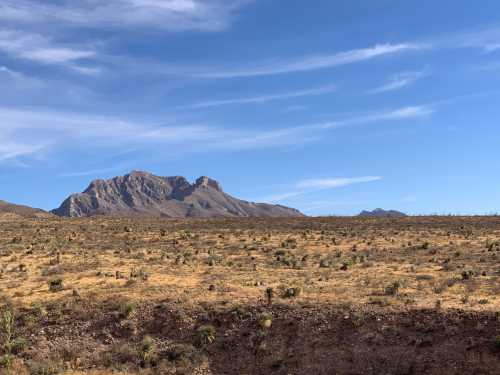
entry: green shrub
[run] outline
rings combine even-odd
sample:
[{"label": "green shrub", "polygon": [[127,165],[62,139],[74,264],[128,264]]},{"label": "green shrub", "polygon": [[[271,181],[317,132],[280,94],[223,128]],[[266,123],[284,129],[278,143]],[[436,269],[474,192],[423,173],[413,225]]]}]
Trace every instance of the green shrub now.
[{"label": "green shrub", "polygon": [[264,329],[268,329],[271,327],[272,323],[272,314],[270,313],[262,313],[259,319],[259,325]]},{"label": "green shrub", "polygon": [[21,353],[27,348],[28,344],[27,340],[26,339],[22,337],[18,337],[11,342],[11,349],[13,354],[17,354],[16,355]]},{"label": "green shrub", "polygon": [[198,328],[197,331],[194,343],[196,347],[200,348],[204,348],[209,345],[215,342],[216,336],[216,330],[213,326],[209,325],[203,325]]},{"label": "green shrub", "polygon": [[142,341],[140,346],[139,353],[139,358],[141,362],[141,365],[145,366],[146,365],[151,365],[154,361],[155,363],[155,356],[156,346],[154,340],[149,336],[145,336]]},{"label": "green shrub", "polygon": [[14,322],[14,317],[11,311],[8,310],[3,313],[1,321],[1,335],[4,355],[2,361],[8,375],[10,373],[10,369],[12,365],[13,340]]},{"label": "green shrub", "polygon": [[131,302],[127,302],[123,304],[122,304],[120,308],[120,311],[122,318],[127,319],[131,317],[135,312],[137,310],[137,306],[135,303]]}]

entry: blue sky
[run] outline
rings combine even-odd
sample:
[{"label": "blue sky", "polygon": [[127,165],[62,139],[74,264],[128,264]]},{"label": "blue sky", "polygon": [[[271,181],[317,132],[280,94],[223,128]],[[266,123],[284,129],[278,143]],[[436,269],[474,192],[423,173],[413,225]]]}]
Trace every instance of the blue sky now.
[{"label": "blue sky", "polygon": [[78,0],[0,0],[0,199],[50,209],[58,206],[68,194],[84,190],[91,179],[112,177],[137,169],[164,175],[183,175],[192,180],[203,174],[219,180],[227,192],[242,199],[272,202],[293,206],[310,215],[349,214],[378,207],[397,209],[416,214],[435,213],[481,214],[500,211],[499,169],[500,153],[500,5],[497,0],[482,0],[479,5],[463,0],[300,1],[296,0]]}]

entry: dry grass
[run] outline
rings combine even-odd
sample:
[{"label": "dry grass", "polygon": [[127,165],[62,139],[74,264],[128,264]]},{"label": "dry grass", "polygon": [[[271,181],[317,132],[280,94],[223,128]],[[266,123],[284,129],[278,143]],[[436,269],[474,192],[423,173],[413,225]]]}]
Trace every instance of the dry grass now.
[{"label": "dry grass", "polygon": [[[138,330],[156,332],[153,328],[140,324],[156,321],[154,310],[165,302],[174,304],[181,312],[174,324],[182,335],[167,330],[155,339],[164,346],[174,343],[188,344],[198,326],[192,311],[236,311],[237,307],[253,309],[275,304],[301,307],[342,306],[348,309],[354,326],[363,325],[366,309],[381,309],[385,312],[466,310],[498,315],[500,308],[500,217],[428,217],[393,219],[330,218],[210,220],[176,220],[132,218],[44,219],[24,219],[8,217],[0,220],[0,310],[7,305],[24,312],[19,327],[33,345],[22,358],[28,361],[55,354],[58,371],[86,368],[85,372],[66,372],[75,375],[141,374],[176,373],[178,364],[163,359],[168,370],[141,369],[138,352],[143,338]],[[98,345],[100,355],[125,356],[133,366],[129,368],[114,366],[114,370],[90,370],[93,366],[93,345]],[[86,324],[96,317],[107,326],[108,335],[85,331]],[[82,348],[65,347],[81,336],[83,331]],[[26,366],[16,363],[18,374],[29,374]],[[112,343],[118,340],[124,345],[116,354]],[[65,329],[65,341],[58,342],[59,329]],[[48,306],[50,313],[36,315]],[[177,313],[169,307],[169,319]],[[485,346],[492,338],[484,337]],[[101,357],[98,367],[106,362]],[[40,333],[47,323],[51,326]]]},{"label": "dry grass", "polygon": [[[499,310],[499,249],[495,244],[500,237],[496,218],[475,219],[471,218],[417,218],[388,221],[345,219],[322,219],[203,221],[179,221],[128,219],[110,219],[7,221],[1,222],[0,243],[2,296],[24,305],[70,297],[94,295],[104,298],[119,296],[135,299],[176,298],[189,304],[234,302],[244,304],[261,303],[268,287],[278,290],[287,287],[300,287],[301,293],[297,299],[304,303],[332,303],[355,304],[374,303],[383,296],[393,306],[433,307],[439,299],[442,308],[459,308],[483,310]],[[49,284],[58,278],[62,282],[62,289],[51,290]],[[398,290],[388,291],[395,282]]]}]

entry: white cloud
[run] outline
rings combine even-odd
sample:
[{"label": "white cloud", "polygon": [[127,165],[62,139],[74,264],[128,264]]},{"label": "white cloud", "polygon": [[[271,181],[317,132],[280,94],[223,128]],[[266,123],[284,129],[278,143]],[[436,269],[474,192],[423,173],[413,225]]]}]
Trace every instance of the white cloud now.
[{"label": "white cloud", "polygon": [[377,88],[368,91],[369,94],[375,94],[399,90],[408,86],[412,84],[418,80],[428,75],[425,71],[416,71],[414,72],[405,72],[397,74],[390,78],[389,82]]},{"label": "white cloud", "polygon": [[434,113],[434,109],[428,106],[407,106],[409,107],[404,107],[393,110],[373,112],[372,113],[364,114],[340,120],[322,123],[309,126],[309,129],[317,128],[318,129],[330,129],[353,126],[374,123],[384,121],[392,121],[425,117]]},{"label": "white cloud", "polygon": [[[158,149],[160,151],[169,150],[174,154],[185,152],[204,152],[218,150],[232,150],[237,151],[270,147],[281,147],[315,141],[326,136],[326,132],[338,127],[364,124],[380,121],[409,119],[432,113],[425,107],[408,107],[395,110],[352,117],[342,121],[311,125],[269,129],[256,128],[250,129],[237,129],[200,124],[190,124],[180,125],[174,120],[172,125],[165,125],[144,121],[123,120],[115,117],[40,110],[27,108],[21,109],[0,108],[0,147],[3,147],[3,160],[32,154],[39,150],[57,150],[70,144],[74,152],[81,147],[88,149],[89,143],[93,147],[104,147],[108,149],[123,149],[123,147],[132,147],[144,150]],[[304,181],[302,184],[343,184],[355,183],[355,180]]]},{"label": "white cloud", "polygon": [[60,26],[69,26],[99,28],[125,28],[140,27],[155,28],[173,31],[195,30],[212,31],[222,30],[228,27],[233,17],[233,13],[251,0],[110,0],[102,1],[90,0],[50,2],[31,0],[0,0],[0,20],[11,22],[30,24],[40,24],[48,28],[53,24]]},{"label": "white cloud", "polygon": [[407,43],[401,44],[381,44],[371,47],[330,54],[308,56],[287,60],[276,60],[242,69],[218,68],[212,71],[200,72],[192,72],[192,75],[207,78],[230,78],[243,77],[262,76],[298,72],[303,72],[329,68],[365,61],[378,57],[411,51],[416,51],[428,48],[427,45]]},{"label": "white cloud", "polygon": [[336,88],[334,85],[324,86],[324,87],[280,94],[268,95],[264,95],[252,97],[232,99],[207,101],[200,102],[184,107],[185,108],[205,108],[239,104],[259,104],[272,101],[289,99],[302,97],[323,95],[335,92]]},{"label": "white cloud", "polygon": [[0,30],[0,51],[1,51],[15,58],[28,60],[44,64],[51,64],[62,65],[79,69],[85,68],[79,65],[80,61],[94,57],[96,53],[94,50],[86,48],[86,49],[69,46],[63,46],[59,45],[52,40],[41,35],[11,30]]},{"label": "white cloud", "polygon": [[363,177],[335,178],[329,178],[309,179],[300,181],[293,185],[290,191],[272,195],[259,199],[262,201],[275,203],[288,200],[302,195],[309,194],[323,190],[345,187],[356,184],[372,182],[383,180],[381,176],[365,176]]},{"label": "white cloud", "polygon": [[10,141],[5,141],[0,138],[0,162],[5,162],[3,161],[14,159],[25,156],[32,155],[40,151],[44,146],[43,144],[26,144],[18,143]]},{"label": "white cloud", "polygon": [[376,176],[365,176],[367,177],[347,178],[333,178],[313,179],[303,180],[296,184],[297,188],[307,188],[324,189],[341,187],[359,183],[377,181],[382,179],[382,177]]}]

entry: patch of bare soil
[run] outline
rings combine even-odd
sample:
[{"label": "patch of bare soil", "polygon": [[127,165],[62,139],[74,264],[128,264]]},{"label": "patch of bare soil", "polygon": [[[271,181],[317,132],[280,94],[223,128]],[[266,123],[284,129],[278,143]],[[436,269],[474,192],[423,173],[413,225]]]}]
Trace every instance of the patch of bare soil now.
[{"label": "patch of bare soil", "polygon": [[[347,307],[286,305],[258,306],[244,306],[214,309],[210,307],[196,311],[186,311],[173,301],[141,304],[128,311],[126,301],[76,301],[69,303],[53,303],[43,310],[21,309],[16,313],[16,333],[29,339],[28,349],[17,357],[34,373],[56,373],[65,369],[89,371],[96,367],[119,370],[126,373],[179,374],[338,374],[498,374],[500,359],[500,348],[494,338],[500,334],[500,320],[498,314],[480,312],[424,310],[390,311],[379,308],[354,309]],[[213,328],[213,340],[204,340],[199,327]]]}]

